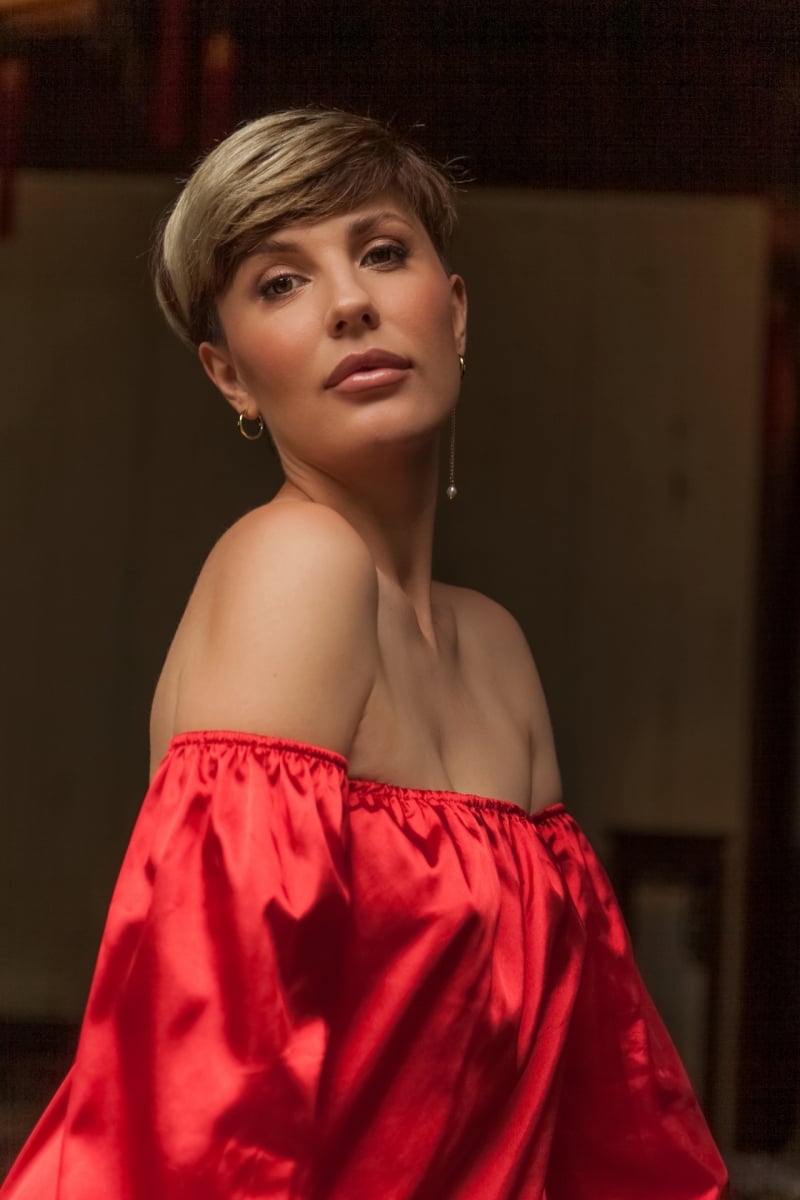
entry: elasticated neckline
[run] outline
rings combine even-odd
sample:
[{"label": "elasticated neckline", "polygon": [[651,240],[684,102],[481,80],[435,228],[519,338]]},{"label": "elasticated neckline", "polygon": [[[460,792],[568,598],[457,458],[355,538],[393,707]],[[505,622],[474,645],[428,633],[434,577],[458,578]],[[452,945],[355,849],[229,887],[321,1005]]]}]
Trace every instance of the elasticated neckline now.
[{"label": "elasticated neckline", "polygon": [[[433,805],[452,805],[501,812],[538,824],[567,815],[563,803],[555,803],[532,814],[511,801],[468,793],[412,787],[385,782],[348,777],[350,793],[378,800],[398,799]],[[167,753],[184,745],[250,745],[258,749],[287,751],[329,763],[348,775],[348,762],[344,756],[330,749],[290,739],[240,731],[201,730],[179,733],[171,739]]]}]

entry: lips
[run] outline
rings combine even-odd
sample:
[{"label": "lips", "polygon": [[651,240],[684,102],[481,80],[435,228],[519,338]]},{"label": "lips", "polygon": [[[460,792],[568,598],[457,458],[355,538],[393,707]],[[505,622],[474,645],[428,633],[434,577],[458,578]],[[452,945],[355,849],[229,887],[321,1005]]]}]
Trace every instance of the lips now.
[{"label": "lips", "polygon": [[361,354],[352,354],[345,357],[334,369],[325,382],[324,386],[328,389],[335,387],[354,374],[380,370],[385,368],[397,370],[405,370],[410,368],[412,364],[409,359],[382,350],[374,349]]}]

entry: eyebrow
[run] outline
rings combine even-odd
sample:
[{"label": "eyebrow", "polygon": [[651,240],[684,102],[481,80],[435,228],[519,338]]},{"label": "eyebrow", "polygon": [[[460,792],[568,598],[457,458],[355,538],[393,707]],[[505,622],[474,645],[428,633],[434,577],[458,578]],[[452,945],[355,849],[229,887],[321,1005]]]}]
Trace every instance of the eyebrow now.
[{"label": "eyebrow", "polygon": [[390,219],[397,220],[411,229],[410,223],[399,213],[394,210],[387,209],[365,215],[354,219],[348,226],[348,235],[353,236],[361,236],[385,220]]},{"label": "eyebrow", "polygon": [[279,239],[280,238],[266,238],[258,243],[253,253],[255,255],[270,253],[280,254],[297,252],[298,248],[297,243]]},{"label": "eyebrow", "polygon": [[[393,210],[387,209],[354,218],[347,226],[347,238],[359,237],[369,233],[375,227],[388,219],[396,220],[412,229],[411,224],[400,213]],[[260,242],[254,253],[259,254],[269,253],[280,254],[290,254],[299,252],[302,248],[298,243],[286,240],[279,237],[269,237]]]}]

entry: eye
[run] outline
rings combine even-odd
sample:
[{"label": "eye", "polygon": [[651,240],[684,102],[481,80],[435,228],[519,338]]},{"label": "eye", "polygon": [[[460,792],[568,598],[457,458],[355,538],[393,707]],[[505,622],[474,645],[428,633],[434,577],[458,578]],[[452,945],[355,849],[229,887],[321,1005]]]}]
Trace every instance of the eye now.
[{"label": "eye", "polygon": [[362,265],[381,267],[390,267],[402,263],[408,256],[409,252],[407,248],[399,243],[391,242],[385,242],[372,247],[367,251],[362,260]]},{"label": "eye", "polygon": [[303,282],[302,277],[288,273],[282,273],[262,281],[258,286],[258,291],[261,296],[269,300],[279,299],[291,294]]}]

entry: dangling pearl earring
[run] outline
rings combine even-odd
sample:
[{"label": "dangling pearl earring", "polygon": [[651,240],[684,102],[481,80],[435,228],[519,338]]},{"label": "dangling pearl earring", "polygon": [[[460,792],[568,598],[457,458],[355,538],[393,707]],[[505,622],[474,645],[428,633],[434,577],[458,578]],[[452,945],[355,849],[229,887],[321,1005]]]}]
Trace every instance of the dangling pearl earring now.
[{"label": "dangling pearl earring", "polygon": [[[448,485],[446,489],[446,497],[451,501],[455,499],[458,493],[455,483],[455,450],[456,428],[456,412],[455,408],[451,411],[450,422],[449,467],[448,480]],[[465,372],[465,360],[462,355],[458,355],[461,377],[463,379]]]}]

